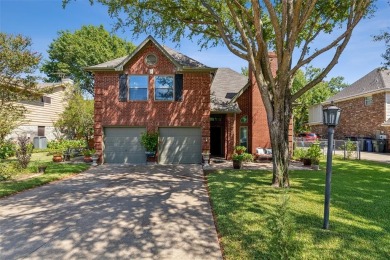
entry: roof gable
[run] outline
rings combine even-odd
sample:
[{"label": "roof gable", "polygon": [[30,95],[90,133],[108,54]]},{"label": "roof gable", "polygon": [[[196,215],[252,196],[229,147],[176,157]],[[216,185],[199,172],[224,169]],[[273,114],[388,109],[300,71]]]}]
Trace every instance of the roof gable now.
[{"label": "roof gable", "polygon": [[370,72],[355,82],[327,100],[323,103],[329,103],[332,101],[337,101],[367,95],[374,92],[390,90],[390,70],[375,69]]},{"label": "roof gable", "polygon": [[96,65],[84,68],[85,70],[92,71],[123,71],[126,64],[142,50],[144,46],[151,42],[177,67],[177,71],[192,70],[199,70],[212,71],[216,69],[211,68],[183,54],[165,46],[161,46],[152,36],[148,36],[131,54],[126,56],[122,57]]}]

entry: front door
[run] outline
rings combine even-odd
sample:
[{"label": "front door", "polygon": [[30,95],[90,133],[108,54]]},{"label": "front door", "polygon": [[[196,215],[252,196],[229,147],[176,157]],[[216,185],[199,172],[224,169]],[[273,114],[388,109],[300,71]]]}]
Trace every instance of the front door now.
[{"label": "front door", "polygon": [[225,115],[218,114],[218,115],[214,114],[210,115],[210,152],[212,156],[220,157],[224,157],[225,134]]}]

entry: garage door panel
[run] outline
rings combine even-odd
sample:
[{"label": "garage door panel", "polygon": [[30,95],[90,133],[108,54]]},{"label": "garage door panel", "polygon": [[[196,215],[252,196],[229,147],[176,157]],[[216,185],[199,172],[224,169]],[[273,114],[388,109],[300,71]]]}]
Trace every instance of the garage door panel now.
[{"label": "garage door panel", "polygon": [[171,164],[180,163],[184,164],[195,163],[201,163],[201,128],[160,128],[160,148],[159,146],[160,162],[162,164]]},{"label": "garage door panel", "polygon": [[129,163],[138,164],[146,162],[145,151],[140,142],[141,133],[147,130],[144,128],[105,128],[105,135],[104,142],[105,146],[104,153],[105,162],[110,163]]}]

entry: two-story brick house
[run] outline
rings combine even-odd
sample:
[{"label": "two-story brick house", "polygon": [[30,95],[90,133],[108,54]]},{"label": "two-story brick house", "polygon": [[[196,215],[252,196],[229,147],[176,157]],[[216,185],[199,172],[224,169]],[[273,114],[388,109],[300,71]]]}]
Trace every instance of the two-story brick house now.
[{"label": "two-story brick house", "polygon": [[390,140],[390,70],[375,69],[321,104],[311,107],[309,113],[309,123],[312,131],[320,134],[326,137],[326,128],[322,124],[322,107],[327,106],[332,102],[341,109],[340,121],[335,133],[335,138],[343,139],[346,137],[355,137],[360,138],[367,137],[377,139],[381,136],[385,136]]},{"label": "two-story brick house", "polygon": [[[128,56],[85,68],[94,73],[95,83],[95,147],[103,162],[114,163],[142,163],[146,161],[144,150],[140,143],[141,132],[159,131],[158,159],[160,164],[181,163],[201,163],[202,152],[210,151],[212,155],[230,158],[235,145],[244,145],[254,154],[256,147],[270,147],[269,135],[264,106],[262,104],[259,91],[252,79],[226,68],[219,69],[211,68],[176,51],[161,45],[150,36],[132,53]],[[273,64],[276,64],[276,57],[272,56]],[[277,66],[273,66],[274,72]]]}]

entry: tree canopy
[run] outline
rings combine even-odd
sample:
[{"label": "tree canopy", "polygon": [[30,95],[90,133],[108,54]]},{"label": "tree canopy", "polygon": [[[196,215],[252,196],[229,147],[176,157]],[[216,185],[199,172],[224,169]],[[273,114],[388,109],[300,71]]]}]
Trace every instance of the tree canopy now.
[{"label": "tree canopy", "polygon": [[[98,2],[107,6],[110,15],[117,18],[116,28],[128,27],[135,36],[144,33],[152,34],[163,39],[168,38],[179,43],[184,36],[194,40],[196,36],[200,46],[207,47],[223,44],[234,54],[242,59],[247,60],[259,88],[266,111],[273,152],[273,186],[289,186],[288,171],[289,158],[288,143],[288,134],[289,124],[292,113],[292,103],[314,86],[321,82],[338,61],[341,54],[349,42],[353,30],[360,20],[372,11],[372,0],[234,0],[180,0],[176,1],[144,0],[110,1],[102,0],[90,0],[91,3]],[[293,78],[300,68],[309,64],[321,55],[327,55],[329,62],[317,76],[292,94],[292,86]],[[274,51],[277,57],[278,69],[276,75],[272,75],[271,64],[268,54],[270,50]],[[71,0],[63,0],[65,6]],[[293,53],[299,58],[293,60]],[[327,40],[317,40],[320,36]]]},{"label": "tree canopy", "polygon": [[91,73],[83,70],[83,67],[94,65],[101,63],[130,54],[134,50],[135,46],[131,43],[124,40],[114,35],[112,35],[101,26],[87,25],[89,26],[82,26],[81,29],[71,32],[67,30],[58,32],[58,38],[53,40],[48,49],[49,59],[44,61],[41,70],[49,77],[48,81],[53,82],[60,81],[62,75],[66,75],[75,81],[76,84],[79,84],[81,89],[93,95],[93,77]]},{"label": "tree canopy", "polygon": [[37,82],[37,77],[34,75],[42,56],[38,53],[31,50],[32,42],[30,38],[20,35],[15,35],[3,33],[0,33],[0,118],[0,144],[4,141],[5,136],[9,134],[14,128],[16,128],[23,118],[26,111],[22,105],[15,103],[16,102],[30,100],[38,98],[43,93],[44,89],[38,89]]},{"label": "tree canopy", "polygon": [[[298,98],[295,103],[293,108],[294,122],[294,132],[296,133],[303,132],[309,130],[307,125],[309,118],[309,110],[310,106],[321,103],[340,91],[345,87],[349,85],[344,82],[344,78],[340,76],[331,78],[329,81],[324,80]],[[293,93],[301,88],[320,73],[322,69],[310,67],[304,72],[301,70],[298,71],[294,79],[292,87]]]},{"label": "tree canopy", "polygon": [[89,140],[93,135],[94,117],[93,119],[94,108],[94,104],[93,100],[85,100],[79,90],[75,89],[75,91],[70,92],[66,98],[68,103],[64,111],[60,116],[58,120],[53,125],[62,133],[70,139],[85,138],[87,144]]},{"label": "tree canopy", "polygon": [[385,31],[380,35],[374,36],[374,40],[377,41],[384,41],[386,46],[386,50],[385,51],[382,55],[384,62],[383,63],[384,67],[390,67],[390,29],[389,27],[389,31]]}]

